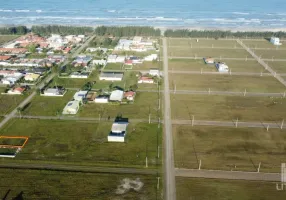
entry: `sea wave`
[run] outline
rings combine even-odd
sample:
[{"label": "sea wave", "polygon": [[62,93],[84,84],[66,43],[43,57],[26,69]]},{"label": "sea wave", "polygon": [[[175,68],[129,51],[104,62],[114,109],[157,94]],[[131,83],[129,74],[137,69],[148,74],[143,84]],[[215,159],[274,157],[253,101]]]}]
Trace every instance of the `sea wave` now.
[{"label": "sea wave", "polygon": [[251,13],[243,12],[232,12],[232,14],[241,15],[249,15]]},{"label": "sea wave", "polygon": [[15,10],[15,12],[30,12],[30,10]]},{"label": "sea wave", "polygon": [[12,12],[14,11],[10,10],[0,9],[0,12]]}]

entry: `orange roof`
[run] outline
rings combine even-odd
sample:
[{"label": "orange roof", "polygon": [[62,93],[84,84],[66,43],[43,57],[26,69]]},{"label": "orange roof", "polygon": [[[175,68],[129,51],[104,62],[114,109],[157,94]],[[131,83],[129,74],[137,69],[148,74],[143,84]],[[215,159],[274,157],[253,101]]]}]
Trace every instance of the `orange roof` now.
[{"label": "orange roof", "polygon": [[22,93],[23,92],[25,91],[25,88],[20,87],[14,88],[13,92],[14,91],[17,91]]},{"label": "orange roof", "polygon": [[152,78],[144,76],[143,76],[139,79],[142,80],[154,80]]},{"label": "orange roof", "polygon": [[9,60],[11,57],[12,56],[0,56],[0,60]]},{"label": "orange roof", "polygon": [[137,93],[133,91],[129,91],[124,93],[124,97],[133,96]]}]

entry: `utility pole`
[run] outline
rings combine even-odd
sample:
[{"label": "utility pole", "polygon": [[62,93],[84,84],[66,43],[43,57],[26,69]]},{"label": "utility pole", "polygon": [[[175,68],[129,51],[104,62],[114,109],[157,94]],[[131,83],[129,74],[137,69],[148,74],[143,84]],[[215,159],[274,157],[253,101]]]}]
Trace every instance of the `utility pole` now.
[{"label": "utility pole", "polygon": [[201,170],[201,159],[199,162],[199,170]]},{"label": "utility pole", "polygon": [[210,93],[211,91],[209,87],[208,93],[210,96]]},{"label": "utility pole", "polygon": [[246,90],[245,88],[244,95],[245,97],[246,95]]},{"label": "utility pole", "polygon": [[237,118],[235,126],[236,126],[237,129],[238,123],[238,118]]},{"label": "utility pole", "polygon": [[191,123],[193,127],[194,123],[194,115],[192,115],[192,123]]},{"label": "utility pole", "polygon": [[261,163],[260,161],[257,171],[259,174],[260,171]]},{"label": "utility pole", "polygon": [[269,125],[267,125],[267,133],[269,130]]},{"label": "utility pole", "polygon": [[149,125],[151,122],[151,114],[149,112]]},{"label": "utility pole", "polygon": [[282,130],[283,128],[284,122],[284,118],[281,123],[280,129]]},{"label": "utility pole", "polygon": [[159,190],[160,177],[157,177],[157,190]]},{"label": "utility pole", "polygon": [[161,157],[160,156],[160,150],[159,152],[160,146],[158,144],[157,151],[157,158]]},{"label": "utility pole", "polygon": [[175,83],[174,93],[176,93],[176,85]]}]

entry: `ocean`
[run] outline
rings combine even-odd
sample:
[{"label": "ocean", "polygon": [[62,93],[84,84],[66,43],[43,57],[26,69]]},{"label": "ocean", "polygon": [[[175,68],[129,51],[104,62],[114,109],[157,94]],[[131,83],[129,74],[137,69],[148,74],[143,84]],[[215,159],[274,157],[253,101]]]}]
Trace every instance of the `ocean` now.
[{"label": "ocean", "polygon": [[183,27],[190,28],[218,28],[239,29],[243,28],[256,29],[282,29],[286,28],[286,5],[285,0],[273,0],[271,1],[265,0],[202,0],[192,1],[194,0],[94,0],[7,0],[1,0],[0,9],[0,25],[33,25],[44,24],[79,25],[97,26],[98,25],[145,25],[159,27],[166,27],[179,28]]}]

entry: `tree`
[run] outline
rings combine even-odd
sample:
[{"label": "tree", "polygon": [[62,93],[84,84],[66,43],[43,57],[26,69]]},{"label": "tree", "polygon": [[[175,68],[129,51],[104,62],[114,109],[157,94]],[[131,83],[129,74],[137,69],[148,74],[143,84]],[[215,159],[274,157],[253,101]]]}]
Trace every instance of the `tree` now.
[{"label": "tree", "polygon": [[22,117],[21,115],[22,109],[21,107],[17,107],[17,111],[20,116],[21,119]]}]

